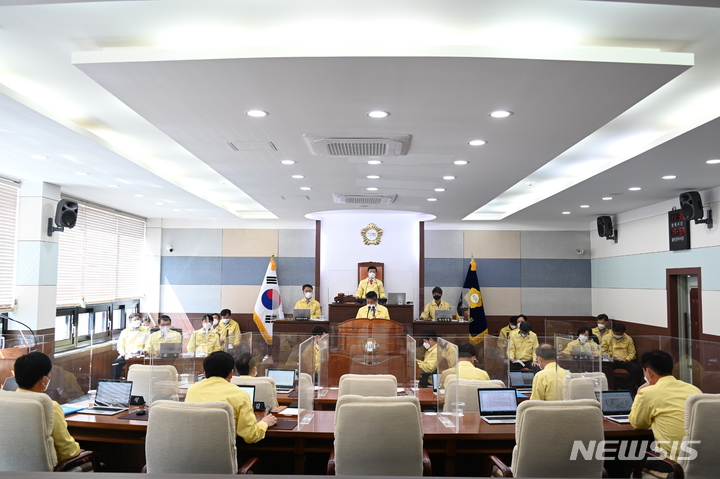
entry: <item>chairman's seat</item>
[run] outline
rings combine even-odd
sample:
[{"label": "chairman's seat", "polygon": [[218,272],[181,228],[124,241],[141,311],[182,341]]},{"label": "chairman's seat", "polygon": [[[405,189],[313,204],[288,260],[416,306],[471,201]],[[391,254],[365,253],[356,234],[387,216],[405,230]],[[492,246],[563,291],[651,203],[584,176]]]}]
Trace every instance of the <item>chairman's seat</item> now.
[{"label": "chairman's seat", "polygon": [[350,394],[352,395],[371,396],[393,397],[397,396],[397,380],[395,376],[387,374],[374,374],[370,375],[354,374],[345,374],[340,377],[339,386],[338,397]]}]

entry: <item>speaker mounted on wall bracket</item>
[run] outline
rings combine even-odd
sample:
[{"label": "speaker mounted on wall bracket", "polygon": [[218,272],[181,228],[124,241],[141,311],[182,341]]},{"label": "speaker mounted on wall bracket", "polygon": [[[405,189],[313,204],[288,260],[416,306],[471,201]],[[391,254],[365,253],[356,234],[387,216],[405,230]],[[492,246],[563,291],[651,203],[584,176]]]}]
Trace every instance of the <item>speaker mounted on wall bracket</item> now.
[{"label": "speaker mounted on wall bracket", "polygon": [[612,217],[607,215],[602,216],[597,216],[597,225],[598,235],[609,240],[613,240],[617,245],[618,239],[618,231],[614,229],[613,224]]},{"label": "speaker mounted on wall bracket", "polygon": [[52,237],[54,231],[64,232],[65,227],[71,229],[76,225],[79,207],[77,202],[71,200],[63,199],[58,202],[56,209],[56,214],[54,220],[57,227],[53,227],[53,218],[48,218],[48,223],[47,236]]},{"label": "speaker mounted on wall bracket", "polygon": [[682,213],[685,220],[694,220],[694,224],[706,224],[710,230],[713,226],[712,210],[708,209],[707,211],[707,215],[705,215],[700,194],[696,191],[690,191],[679,194],[679,200]]}]

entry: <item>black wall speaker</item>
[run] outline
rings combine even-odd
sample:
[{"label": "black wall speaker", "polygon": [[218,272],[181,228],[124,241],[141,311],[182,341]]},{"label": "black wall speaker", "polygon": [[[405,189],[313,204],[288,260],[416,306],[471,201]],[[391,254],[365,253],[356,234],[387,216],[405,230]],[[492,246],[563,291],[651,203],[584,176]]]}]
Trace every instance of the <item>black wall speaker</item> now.
[{"label": "black wall speaker", "polygon": [[597,219],[597,228],[599,237],[609,238],[613,236],[614,232],[612,220],[611,216],[598,216]]},{"label": "black wall speaker", "polygon": [[687,220],[702,219],[704,215],[701,197],[697,191],[688,191],[680,194],[679,199],[681,209],[684,219]]},{"label": "black wall speaker", "polygon": [[78,203],[67,199],[63,199],[58,202],[56,211],[55,220],[56,225],[60,227],[66,227],[72,229],[76,224],[78,213]]}]

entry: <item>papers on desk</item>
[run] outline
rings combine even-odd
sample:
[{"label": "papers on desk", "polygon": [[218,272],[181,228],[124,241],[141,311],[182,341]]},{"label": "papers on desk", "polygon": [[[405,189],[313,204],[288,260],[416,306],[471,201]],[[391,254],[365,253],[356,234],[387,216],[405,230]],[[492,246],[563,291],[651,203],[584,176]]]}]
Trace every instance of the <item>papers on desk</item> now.
[{"label": "papers on desk", "polygon": [[72,414],[86,408],[88,404],[79,405],[81,404],[69,404],[71,403],[60,405],[63,410],[65,416]]},{"label": "papers on desk", "polygon": [[279,414],[285,416],[296,416],[300,413],[298,408],[287,408],[278,413]]}]

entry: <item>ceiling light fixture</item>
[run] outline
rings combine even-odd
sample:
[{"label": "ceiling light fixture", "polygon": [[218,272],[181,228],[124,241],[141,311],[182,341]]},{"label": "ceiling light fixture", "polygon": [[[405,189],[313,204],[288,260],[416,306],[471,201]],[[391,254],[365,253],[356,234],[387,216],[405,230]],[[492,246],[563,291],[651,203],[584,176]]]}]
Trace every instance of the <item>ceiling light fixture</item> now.
[{"label": "ceiling light fixture", "polygon": [[427,201],[432,202],[438,201],[437,200],[437,198],[428,198]]},{"label": "ceiling light fixture", "polygon": [[376,187],[367,187],[366,190],[369,191],[378,191],[378,188]]},{"label": "ceiling light fixture", "polygon": [[493,117],[494,118],[505,118],[511,116],[513,113],[509,111],[502,110],[498,110],[490,113],[489,116]]},{"label": "ceiling light fixture", "polygon": [[466,160],[455,160],[453,163],[456,165],[467,165],[468,163],[468,161]]},{"label": "ceiling light fixture", "polygon": [[269,113],[265,111],[259,110],[249,110],[245,112],[247,115],[255,118],[259,118],[264,117],[269,115]]},{"label": "ceiling light fixture", "polygon": [[667,176],[663,176],[662,179],[667,180],[675,179],[678,177],[675,175],[665,175]]},{"label": "ceiling light fixture", "polygon": [[367,116],[378,119],[380,118],[384,118],[390,115],[389,114],[389,113],[385,111],[375,110],[377,111],[371,111],[367,113]]},{"label": "ceiling light fixture", "polygon": [[443,176],[443,180],[454,180],[455,178],[455,176],[446,175],[448,176]]},{"label": "ceiling light fixture", "polygon": [[119,185],[115,184],[108,184],[107,187],[112,188],[119,188]]},{"label": "ceiling light fixture", "polygon": [[487,144],[487,141],[478,139],[474,140],[472,140],[467,143],[472,146],[481,146]]},{"label": "ceiling light fixture", "polygon": [[292,175],[292,178],[295,179],[300,179],[304,178],[304,175]]},{"label": "ceiling light fixture", "polygon": [[82,176],[88,176],[88,173],[86,172],[75,172],[75,175]]},{"label": "ceiling light fixture", "polygon": [[32,155],[31,158],[39,160],[44,160],[49,159],[49,157],[44,155]]},{"label": "ceiling light fixture", "polygon": [[712,159],[705,162],[708,164],[720,164],[720,159]]},{"label": "ceiling light fixture", "polygon": [[165,203],[161,202],[156,202],[156,205],[161,206],[165,205]]},{"label": "ceiling light fixture", "polygon": [[301,190],[306,191],[312,190],[312,188],[310,187],[306,187],[307,186],[303,187],[300,187]]},{"label": "ceiling light fixture", "polygon": [[572,213],[569,211],[563,211],[562,214],[565,215],[569,215]]},{"label": "ceiling light fixture", "polygon": [[587,205],[580,205],[580,208],[588,208],[591,206]]},{"label": "ceiling light fixture", "polygon": [[135,194],[134,197],[140,198],[145,196],[142,194]]},{"label": "ceiling light fixture", "polygon": [[602,200],[607,201],[614,199],[611,197],[603,197]]},{"label": "ceiling light fixture", "polygon": [[286,165],[292,165],[296,163],[294,160],[285,159],[287,160],[281,160],[281,164]]},{"label": "ceiling light fixture", "polygon": [[444,188],[435,188],[434,191],[437,192],[443,192],[447,190]]},{"label": "ceiling light fixture", "polygon": [[381,177],[378,175],[367,175],[366,178],[369,179],[378,179]]},{"label": "ceiling light fixture", "polygon": [[367,164],[372,165],[378,165],[382,164],[382,161],[380,160],[369,160],[368,159]]},{"label": "ceiling light fixture", "polygon": [[639,187],[631,187],[627,189],[630,191],[639,191],[643,188]]},{"label": "ceiling light fixture", "polygon": [[174,208],[176,209],[173,209],[173,211],[178,212],[182,211],[182,210],[178,208]]}]

